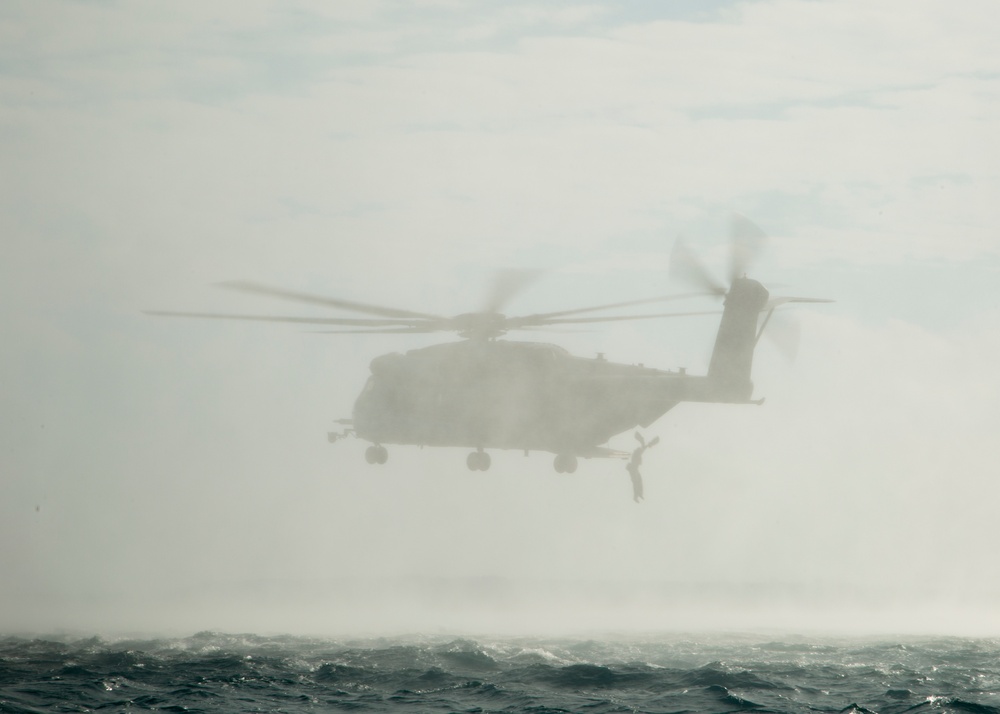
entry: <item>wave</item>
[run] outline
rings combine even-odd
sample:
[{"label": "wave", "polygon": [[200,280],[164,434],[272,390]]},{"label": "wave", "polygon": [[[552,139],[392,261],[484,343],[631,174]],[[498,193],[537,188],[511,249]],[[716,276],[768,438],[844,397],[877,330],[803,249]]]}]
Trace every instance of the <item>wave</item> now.
[{"label": "wave", "polygon": [[369,710],[591,711],[842,712],[849,714],[898,714],[923,711],[1000,714],[1000,645],[987,641],[926,641],[897,646],[892,643],[827,643],[817,647],[781,642],[668,640],[619,641],[521,640],[416,637],[342,641],[316,638],[270,637],[203,632],[187,638],[142,640],[0,638],[0,711],[35,711],[57,708],[211,711],[343,708]]}]

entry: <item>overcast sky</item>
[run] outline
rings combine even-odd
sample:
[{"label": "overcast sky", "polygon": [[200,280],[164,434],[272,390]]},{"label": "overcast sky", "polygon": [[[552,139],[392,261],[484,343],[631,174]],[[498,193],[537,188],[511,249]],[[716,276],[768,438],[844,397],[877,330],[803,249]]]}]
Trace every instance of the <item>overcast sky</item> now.
[{"label": "overcast sky", "polygon": [[[392,577],[796,585],[814,592],[885,592],[912,604],[929,591],[937,629],[959,628],[944,602],[990,614],[960,629],[1000,632],[996,443],[1000,417],[1000,49],[1000,8],[992,1],[905,0],[596,2],[15,2],[0,4],[0,464],[0,628],[149,626],[160,622],[140,605],[153,592]],[[667,281],[671,245],[681,235],[720,277],[725,274],[726,218],[732,210],[747,215],[771,237],[752,274],[781,292],[833,298],[836,304],[796,308],[802,343],[794,365],[763,344],[753,377],[764,406],[680,405],[645,432],[663,442],[646,456],[646,503],[635,506],[622,462],[586,461],[572,477],[553,473],[550,454],[495,453],[489,473],[468,472],[463,449],[392,448],[385,467],[367,466],[362,441],[325,442],[334,419],[348,417],[373,357],[454,337],[310,335],[293,326],[152,319],[142,309],[293,313],[292,306],[216,289],[218,280],[247,279],[361,301],[451,315],[480,308],[496,267],[543,268],[544,276],[505,307],[510,314],[557,310],[686,290]],[[630,324],[544,337],[583,356],[704,372],[716,323],[704,319]],[[279,602],[255,617],[224,617],[225,606],[172,620],[177,627],[291,628]],[[342,619],[314,621],[317,630],[336,629]],[[610,444],[631,449],[629,433]],[[116,621],[117,607],[138,613]]]}]

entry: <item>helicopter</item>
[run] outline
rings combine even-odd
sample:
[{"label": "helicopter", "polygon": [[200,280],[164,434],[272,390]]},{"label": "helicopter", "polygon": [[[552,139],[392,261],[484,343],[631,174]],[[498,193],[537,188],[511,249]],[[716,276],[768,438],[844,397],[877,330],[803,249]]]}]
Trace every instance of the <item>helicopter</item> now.
[{"label": "helicopter", "polygon": [[[525,273],[506,273],[483,309],[450,317],[339,299],[244,281],[221,282],[220,287],[269,297],[349,311],[366,317],[308,317],[160,311],[145,311],[156,316],[275,322],[334,327],[332,333],[403,335],[442,332],[455,332],[460,340],[375,357],[370,364],[370,375],[355,402],[351,418],[338,420],[344,431],[327,433],[331,443],[350,435],[371,442],[364,454],[369,464],[386,464],[389,445],[471,448],[465,463],[471,471],[488,471],[492,461],[488,450],[540,451],[554,454],[553,467],[559,473],[575,473],[580,458],[629,456],[604,445],[614,436],[629,430],[648,427],[681,402],[761,404],[763,399],[754,400],[751,373],[754,350],[775,309],[789,302],[831,302],[820,298],[773,297],[761,283],[746,276],[745,266],[758,250],[765,234],[741,215],[731,221],[731,256],[728,286],[716,282],[678,239],[671,257],[671,275],[696,283],[701,291],[521,316],[502,315],[501,305],[529,281]],[[720,313],[713,311],[584,316],[591,313],[707,294],[720,296],[725,303],[706,375],[609,362],[601,353],[595,358],[577,357],[555,344],[502,339],[507,333],[573,325]]]}]

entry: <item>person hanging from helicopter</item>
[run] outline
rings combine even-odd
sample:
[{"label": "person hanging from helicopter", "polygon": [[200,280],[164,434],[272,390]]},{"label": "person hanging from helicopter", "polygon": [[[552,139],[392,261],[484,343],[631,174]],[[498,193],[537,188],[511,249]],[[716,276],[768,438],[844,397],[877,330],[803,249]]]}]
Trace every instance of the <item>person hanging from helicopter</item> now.
[{"label": "person hanging from helicopter", "polygon": [[626,467],[631,479],[633,490],[633,497],[635,502],[638,503],[644,498],[642,477],[638,467],[642,464],[642,456],[645,450],[654,446],[659,442],[659,437],[655,437],[654,439],[647,443],[643,437],[639,432],[635,432],[634,436],[640,445],[633,452]]}]

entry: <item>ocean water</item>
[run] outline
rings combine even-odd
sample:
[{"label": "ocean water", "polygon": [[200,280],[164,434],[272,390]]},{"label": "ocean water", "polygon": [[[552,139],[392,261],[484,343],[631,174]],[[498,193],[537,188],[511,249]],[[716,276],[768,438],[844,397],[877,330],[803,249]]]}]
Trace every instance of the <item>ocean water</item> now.
[{"label": "ocean water", "polygon": [[201,633],[186,638],[142,640],[5,637],[0,640],[0,712],[83,711],[258,712],[338,711],[475,712],[857,712],[861,713],[946,712],[1000,713],[1000,640],[900,638],[873,640],[735,635],[614,637],[591,639],[407,637],[346,640]]}]

